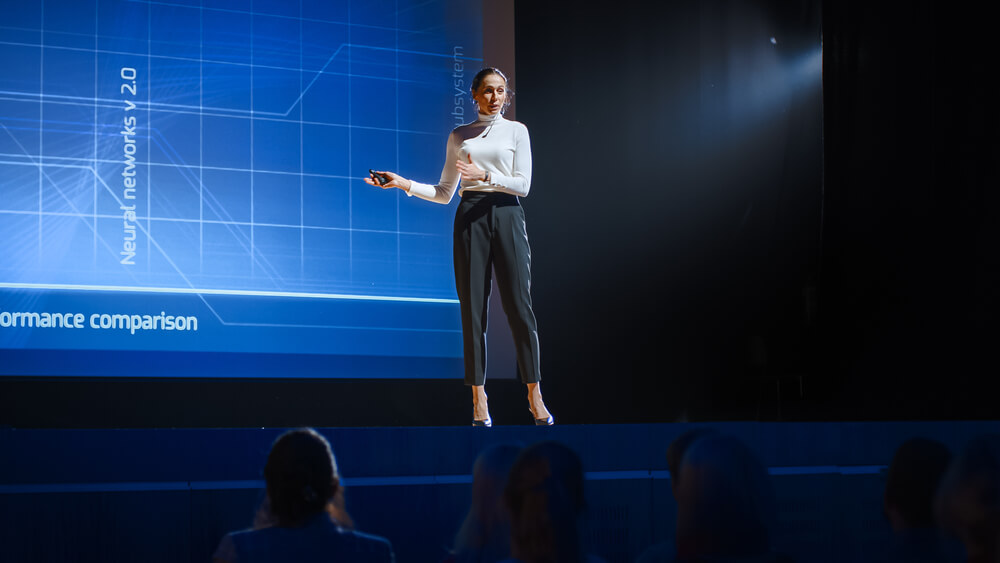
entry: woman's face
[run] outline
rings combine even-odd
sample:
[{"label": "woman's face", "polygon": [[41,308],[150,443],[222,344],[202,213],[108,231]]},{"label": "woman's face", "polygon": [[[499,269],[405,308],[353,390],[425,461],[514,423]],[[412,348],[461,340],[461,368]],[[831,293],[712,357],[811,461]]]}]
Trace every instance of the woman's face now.
[{"label": "woman's face", "polygon": [[507,92],[507,87],[506,82],[501,76],[491,73],[484,77],[474,98],[479,108],[479,112],[486,115],[494,115],[499,113],[503,107],[506,100]]}]

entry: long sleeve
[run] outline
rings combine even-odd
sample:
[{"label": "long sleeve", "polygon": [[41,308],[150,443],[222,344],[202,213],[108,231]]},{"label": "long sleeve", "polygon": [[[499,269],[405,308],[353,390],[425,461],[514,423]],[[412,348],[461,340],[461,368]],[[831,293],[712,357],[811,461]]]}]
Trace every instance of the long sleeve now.
[{"label": "long sleeve", "polygon": [[498,191],[522,197],[527,196],[530,190],[532,167],[532,159],[530,141],[527,129],[523,124],[514,123],[513,156],[512,168],[507,174],[498,167],[490,167],[490,163],[483,167],[491,172],[491,182],[487,185],[494,191]]},{"label": "long sleeve", "polygon": [[[449,136],[446,151],[445,161],[438,184],[432,185],[412,181],[408,195],[415,196],[440,204],[449,204],[457,190],[459,194],[469,191],[500,192],[523,197],[528,194],[531,182],[532,160],[530,141],[527,129],[523,124],[503,119],[498,116],[492,124],[485,124],[481,117],[480,121],[458,127]],[[477,180],[462,181],[455,164],[460,159],[464,161],[468,159],[478,167],[490,173],[490,183]]]},{"label": "long sleeve", "polygon": [[446,148],[445,162],[437,185],[430,185],[411,180],[410,190],[406,192],[408,196],[415,196],[435,203],[448,204],[453,197],[461,177],[455,166],[458,150],[458,135],[454,130],[449,136]]}]

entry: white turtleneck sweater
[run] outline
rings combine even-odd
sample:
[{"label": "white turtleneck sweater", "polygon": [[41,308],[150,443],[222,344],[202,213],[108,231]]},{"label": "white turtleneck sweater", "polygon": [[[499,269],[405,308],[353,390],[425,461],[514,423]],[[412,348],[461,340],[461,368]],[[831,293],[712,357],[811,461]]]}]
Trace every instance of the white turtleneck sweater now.
[{"label": "white turtleneck sweater", "polygon": [[438,185],[431,185],[412,181],[407,196],[416,196],[436,203],[447,204],[451,201],[461,178],[456,166],[457,159],[468,162],[471,155],[471,162],[481,169],[490,173],[490,184],[483,181],[462,181],[458,192],[460,196],[466,191],[501,192],[523,197],[529,193],[532,164],[529,135],[526,127],[521,123],[505,119],[500,115],[485,115],[480,113],[477,121],[454,128],[448,139],[445,161]]}]

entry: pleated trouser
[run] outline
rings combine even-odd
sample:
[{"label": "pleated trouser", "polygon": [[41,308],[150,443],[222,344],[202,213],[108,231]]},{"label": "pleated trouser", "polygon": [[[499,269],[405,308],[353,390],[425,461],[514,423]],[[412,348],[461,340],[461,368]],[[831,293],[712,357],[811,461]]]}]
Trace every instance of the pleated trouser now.
[{"label": "pleated trouser", "polygon": [[484,385],[486,372],[486,333],[492,270],[495,270],[502,305],[512,332],[521,380],[525,383],[540,382],[539,348],[536,321],[532,309],[530,293],[530,249],[525,228],[524,213],[517,197],[509,194],[488,192],[464,192],[456,213],[453,244],[456,287],[460,302],[463,333],[465,380],[466,385]]}]

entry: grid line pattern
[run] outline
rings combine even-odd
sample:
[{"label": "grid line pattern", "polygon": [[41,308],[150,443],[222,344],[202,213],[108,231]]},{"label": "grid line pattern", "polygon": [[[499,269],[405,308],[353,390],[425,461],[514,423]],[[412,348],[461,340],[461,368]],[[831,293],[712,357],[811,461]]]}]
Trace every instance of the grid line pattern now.
[{"label": "grid line pattern", "polygon": [[[455,296],[450,264],[450,209],[401,199],[402,194],[370,189],[360,181],[370,167],[394,168],[423,181],[437,178],[446,133],[453,125],[453,60],[480,60],[478,8],[444,0],[327,3],[305,0],[293,4],[256,0],[240,10],[223,1],[157,2],[142,0],[47,1],[14,6],[0,32],[0,58],[11,71],[0,79],[0,233],[15,244],[0,269],[0,281],[8,286],[33,285],[195,289],[447,299]],[[123,149],[134,140],[135,200],[123,196]],[[134,264],[121,263],[130,222],[136,239]],[[135,69],[134,96],[129,94],[123,69]],[[136,117],[133,136],[123,134],[123,118]]]}]

